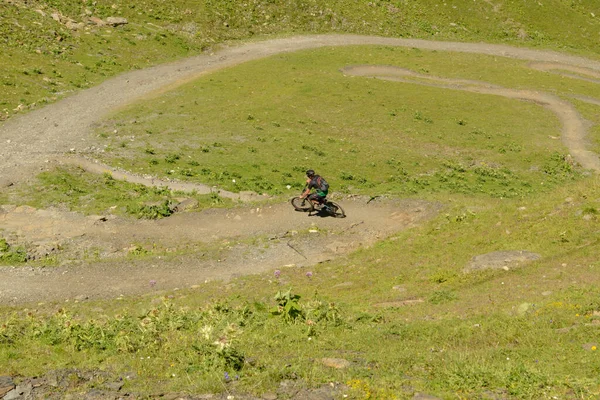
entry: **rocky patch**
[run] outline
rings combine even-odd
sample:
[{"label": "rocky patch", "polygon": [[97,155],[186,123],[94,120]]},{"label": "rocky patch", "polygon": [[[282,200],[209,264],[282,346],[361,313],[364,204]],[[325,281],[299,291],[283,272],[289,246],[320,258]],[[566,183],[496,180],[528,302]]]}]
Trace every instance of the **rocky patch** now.
[{"label": "rocky patch", "polygon": [[464,272],[470,272],[488,269],[502,269],[507,270],[519,267],[541,258],[541,255],[524,250],[518,250],[514,251],[500,251],[474,256],[464,269]]}]

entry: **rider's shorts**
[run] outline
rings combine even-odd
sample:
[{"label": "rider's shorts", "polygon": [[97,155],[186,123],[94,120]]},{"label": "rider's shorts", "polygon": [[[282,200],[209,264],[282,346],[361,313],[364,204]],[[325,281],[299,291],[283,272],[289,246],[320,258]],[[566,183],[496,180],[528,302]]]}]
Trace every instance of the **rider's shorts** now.
[{"label": "rider's shorts", "polygon": [[318,200],[316,201],[322,202],[325,197],[327,196],[328,192],[324,192],[319,190],[316,190],[316,192],[309,195],[309,199],[314,200]]}]

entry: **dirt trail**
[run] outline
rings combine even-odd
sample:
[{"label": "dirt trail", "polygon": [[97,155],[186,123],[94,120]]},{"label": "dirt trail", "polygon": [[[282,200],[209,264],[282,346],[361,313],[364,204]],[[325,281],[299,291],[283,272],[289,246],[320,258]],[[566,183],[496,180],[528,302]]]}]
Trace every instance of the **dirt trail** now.
[{"label": "dirt trail", "polygon": [[[233,210],[213,210],[196,214],[188,213],[153,222],[88,217],[57,210],[36,210],[25,207],[3,207],[0,211],[0,227],[5,233],[37,243],[57,244],[81,259],[81,263],[53,268],[0,267],[0,303],[18,304],[27,302],[106,297],[199,285],[208,279],[226,279],[241,274],[255,273],[291,264],[306,266],[341,255],[423,221],[439,211],[440,206],[421,202],[368,202],[364,199],[340,199],[350,217],[340,220],[308,216],[293,212],[288,204],[267,207],[243,206]],[[63,159],[66,153],[80,152],[93,144],[92,127],[110,112],[145,96],[158,94],[217,69],[280,53],[319,47],[372,44],[495,55],[533,61],[530,67],[559,73],[572,72],[569,76],[595,83],[600,73],[600,62],[552,52],[476,43],[434,42],[417,40],[345,35],[322,35],[293,37],[246,44],[168,64],[124,74],[51,105],[10,120],[0,126],[0,187],[28,179],[52,160]],[[510,90],[479,82],[453,81],[428,77],[433,85],[534,101],[552,110],[563,122],[563,141],[577,161],[587,168],[600,171],[598,156],[586,149],[586,123],[569,103],[549,94]],[[122,256],[133,244],[156,242],[162,247],[182,248],[187,244],[194,246],[204,243],[220,243],[219,256],[198,254],[137,261],[117,257],[111,262],[93,263],[85,261],[89,251],[98,248],[104,257]],[[81,159],[69,160],[94,172],[110,170],[113,176],[141,183],[178,185],[173,182],[159,182],[149,177],[140,177]],[[384,79],[411,80],[410,72],[396,68],[392,70],[380,68],[377,73],[356,69],[352,72]],[[258,236],[267,236],[268,245],[255,246],[235,240]],[[202,186],[194,189],[208,193],[214,189]],[[237,198],[236,194],[221,191],[222,196]],[[585,98],[589,103],[598,104],[596,99]],[[421,75],[418,83],[425,83]]]},{"label": "dirt trail", "polygon": [[[85,262],[57,267],[42,268],[0,267],[0,303],[13,304],[64,299],[82,299],[136,294],[164,289],[197,287],[207,280],[219,279],[226,280],[235,276],[262,272],[286,266],[305,267],[340,256],[358,248],[370,245],[396,232],[416,225],[436,214],[441,206],[421,201],[369,201],[364,198],[346,198],[343,202],[349,217],[341,219],[295,212],[289,204],[279,204],[263,207],[249,206],[232,209],[214,209],[199,213],[178,214],[158,221],[104,220],[75,213],[53,210],[36,210],[32,208],[0,209],[0,220],[4,229],[16,231],[32,240],[46,240],[63,243],[64,251],[99,248],[103,254],[97,254],[106,261],[98,263]],[[151,243],[160,243],[161,248],[184,248],[189,245],[197,248],[203,244],[213,244],[204,251],[197,251],[193,255],[156,257],[149,259],[129,259],[125,257],[134,243],[143,244],[152,249]],[[244,243],[243,238],[262,238],[258,244]]]}]

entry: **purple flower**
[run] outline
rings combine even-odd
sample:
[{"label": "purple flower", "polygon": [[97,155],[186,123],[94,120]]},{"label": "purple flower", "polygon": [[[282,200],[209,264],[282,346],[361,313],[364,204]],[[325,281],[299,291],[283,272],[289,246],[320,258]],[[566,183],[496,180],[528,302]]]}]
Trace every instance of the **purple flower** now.
[{"label": "purple flower", "polygon": [[225,371],[224,376],[225,381],[229,381],[230,379],[230,377],[227,371],[226,373]]},{"label": "purple flower", "polygon": [[275,278],[279,279],[281,272],[280,270],[275,270],[274,273]]},{"label": "purple flower", "polygon": [[150,280],[149,283],[150,287],[154,287],[156,285],[157,281],[155,280]]},{"label": "purple flower", "polygon": [[309,278],[310,278],[314,275],[313,274],[311,271],[307,271],[309,272],[306,272],[306,276]]}]

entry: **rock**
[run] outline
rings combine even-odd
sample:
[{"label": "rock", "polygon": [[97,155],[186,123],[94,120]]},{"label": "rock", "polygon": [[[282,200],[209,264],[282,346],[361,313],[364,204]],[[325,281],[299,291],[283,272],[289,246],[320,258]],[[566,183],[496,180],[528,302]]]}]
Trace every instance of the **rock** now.
[{"label": "rock", "polygon": [[123,386],[123,382],[122,381],[119,381],[115,382],[110,382],[105,384],[106,388],[111,390],[114,391],[120,391]]},{"label": "rock", "polygon": [[476,256],[472,258],[468,265],[464,268],[463,272],[471,272],[479,270],[492,269],[511,269],[541,258],[541,255],[523,250],[518,250],[514,251],[499,251]]},{"label": "rock", "polygon": [[126,18],[120,17],[107,17],[105,23],[106,21],[106,24],[114,27],[123,25],[128,24],[128,20]]},{"label": "rock", "polygon": [[74,31],[81,30],[85,28],[85,24],[83,23],[79,23],[70,20],[65,23],[65,26],[69,29]]},{"label": "rock", "polygon": [[102,26],[106,25],[105,21],[97,17],[91,17],[88,19],[88,23],[91,24],[98,26]]},{"label": "rock", "polygon": [[347,360],[339,358],[324,358],[320,360],[325,366],[338,369],[343,369],[348,367],[351,366],[351,362]]},{"label": "rock", "polygon": [[3,400],[20,400],[32,398],[32,392],[33,386],[28,382],[23,384],[17,385],[14,389],[10,391],[4,396]]},{"label": "rock", "polygon": [[528,312],[532,305],[533,304],[527,303],[523,303],[519,305],[517,309],[517,313],[519,316],[523,316],[524,315]]},{"label": "rock", "polygon": [[189,198],[181,201],[174,206],[173,209],[174,212],[180,212],[193,209],[198,208],[199,204],[198,200],[197,200],[193,198]]},{"label": "rock", "polygon": [[274,393],[265,393],[264,395],[263,393],[262,399],[267,400],[277,400],[278,396]]},{"label": "rock", "polygon": [[1,397],[15,388],[15,384],[10,376],[0,376],[0,397]]}]

